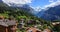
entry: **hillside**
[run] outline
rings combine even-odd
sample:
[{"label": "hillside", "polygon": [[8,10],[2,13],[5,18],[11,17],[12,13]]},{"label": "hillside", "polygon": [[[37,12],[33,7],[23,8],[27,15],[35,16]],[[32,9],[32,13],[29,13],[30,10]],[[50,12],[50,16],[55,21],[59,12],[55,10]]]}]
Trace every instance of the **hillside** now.
[{"label": "hillside", "polygon": [[[10,16],[16,17],[25,16],[30,16],[28,17],[34,16],[30,13],[31,11],[31,9],[34,10],[28,6],[27,8],[25,4],[25,7],[15,7],[9,6],[2,2],[0,4],[0,15],[2,15],[6,17],[7,18]],[[29,7],[29,8],[28,9],[28,7]]]}]

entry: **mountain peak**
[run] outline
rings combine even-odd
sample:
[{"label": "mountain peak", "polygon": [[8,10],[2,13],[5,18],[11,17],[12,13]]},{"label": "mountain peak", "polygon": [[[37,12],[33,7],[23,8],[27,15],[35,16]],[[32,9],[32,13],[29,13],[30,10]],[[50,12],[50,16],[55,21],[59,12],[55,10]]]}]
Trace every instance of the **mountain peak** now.
[{"label": "mountain peak", "polygon": [[41,11],[38,13],[38,17],[42,18],[46,20],[60,20],[60,5],[56,5],[58,6],[50,7],[46,10]]}]

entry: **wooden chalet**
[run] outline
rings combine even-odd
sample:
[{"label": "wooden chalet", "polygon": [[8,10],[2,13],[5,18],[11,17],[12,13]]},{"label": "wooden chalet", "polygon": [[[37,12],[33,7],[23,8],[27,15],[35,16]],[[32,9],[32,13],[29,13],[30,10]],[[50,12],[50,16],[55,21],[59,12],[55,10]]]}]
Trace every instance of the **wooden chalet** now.
[{"label": "wooden chalet", "polygon": [[12,20],[6,20],[0,17],[0,32],[16,32],[16,21]]},{"label": "wooden chalet", "polygon": [[30,28],[28,28],[26,32],[42,32],[42,31],[36,28],[32,27]]},{"label": "wooden chalet", "polygon": [[53,31],[47,28],[42,31],[43,32],[51,32]]},{"label": "wooden chalet", "polygon": [[24,19],[20,19],[19,24],[16,26],[20,29],[24,28],[25,22],[24,24]]}]

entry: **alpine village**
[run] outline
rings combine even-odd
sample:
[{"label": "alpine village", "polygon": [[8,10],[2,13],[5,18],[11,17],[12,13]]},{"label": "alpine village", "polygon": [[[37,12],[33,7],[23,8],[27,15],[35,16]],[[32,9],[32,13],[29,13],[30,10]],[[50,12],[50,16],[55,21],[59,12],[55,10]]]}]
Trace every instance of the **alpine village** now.
[{"label": "alpine village", "polygon": [[[2,2],[0,2],[0,32],[60,32],[60,20],[57,19],[49,19],[49,20],[45,20],[45,18],[41,18],[41,17],[34,15],[33,11],[34,11],[34,9],[30,7],[29,7],[29,5],[26,4],[22,5],[22,7],[18,7],[18,6],[15,7],[15,6],[8,6],[8,5]],[[47,16],[48,14],[47,14],[46,15],[44,14],[44,16],[49,17]],[[52,8],[51,10],[55,9],[55,7]],[[59,6],[56,6],[59,7]],[[60,9],[60,8],[57,8]],[[54,11],[55,12],[56,10]],[[60,12],[57,12],[60,13]],[[60,10],[59,11],[60,11]],[[50,16],[51,17],[51,16]],[[53,18],[53,17],[52,18]],[[60,18],[59,19],[60,19]]]}]

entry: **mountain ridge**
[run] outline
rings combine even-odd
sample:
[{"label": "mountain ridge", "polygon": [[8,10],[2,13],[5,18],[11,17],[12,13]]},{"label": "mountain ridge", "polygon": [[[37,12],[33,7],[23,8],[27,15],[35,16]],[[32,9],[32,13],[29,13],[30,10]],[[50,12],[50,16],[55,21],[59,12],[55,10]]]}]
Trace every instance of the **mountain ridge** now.
[{"label": "mountain ridge", "polygon": [[[38,17],[42,18],[46,20],[52,20],[50,21],[55,20],[60,20],[60,5],[58,5],[54,7],[49,7],[49,9],[47,10],[42,11],[38,13]],[[41,16],[41,14],[42,14],[42,15]]]}]

